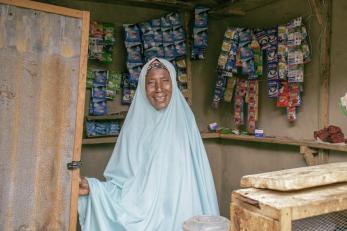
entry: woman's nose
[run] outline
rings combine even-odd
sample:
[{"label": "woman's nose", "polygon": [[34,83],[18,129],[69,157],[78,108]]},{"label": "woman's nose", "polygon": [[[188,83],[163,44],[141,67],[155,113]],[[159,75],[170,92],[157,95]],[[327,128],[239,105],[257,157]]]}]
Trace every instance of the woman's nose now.
[{"label": "woman's nose", "polygon": [[155,87],[156,92],[160,92],[162,90],[162,86],[161,82],[157,81],[159,82],[156,82],[156,89]]}]

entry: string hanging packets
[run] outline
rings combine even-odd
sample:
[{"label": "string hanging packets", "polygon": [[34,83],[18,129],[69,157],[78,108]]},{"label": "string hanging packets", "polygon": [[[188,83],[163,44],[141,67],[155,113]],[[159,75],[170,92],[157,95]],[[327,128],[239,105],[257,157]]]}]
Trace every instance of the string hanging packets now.
[{"label": "string hanging packets", "polygon": [[201,7],[200,7],[195,8],[195,9],[193,29],[193,34],[192,55],[192,59],[197,59],[195,60],[203,59],[205,58],[205,54],[208,44],[208,14],[209,8]]},{"label": "string hanging packets", "polygon": [[288,104],[286,107],[287,113],[287,117],[288,121],[293,122],[297,119],[296,113],[297,111],[297,107],[301,105],[301,98],[300,94],[303,88],[302,88],[304,80],[304,64],[310,61],[310,52],[308,44],[308,35],[305,27],[302,21],[301,16],[291,21],[285,25],[278,26],[283,32],[282,40],[282,45],[286,59],[282,58],[283,62],[283,65],[279,67],[279,72],[284,74],[281,80],[288,82]]},{"label": "string hanging packets", "polygon": [[177,81],[178,87],[181,91],[183,95],[186,99],[188,96],[187,92],[188,86],[188,81],[187,70],[186,72],[187,67],[186,64],[185,59],[180,59],[176,61],[177,73]]},{"label": "string hanging packets", "polygon": [[[310,61],[310,51],[308,43],[308,34],[300,16],[284,25],[281,25],[276,28],[261,30],[263,29],[256,29],[254,31],[262,49],[266,51],[267,63],[267,93],[269,98],[277,98],[277,107],[286,107],[288,121],[292,122],[296,120],[296,107],[300,106],[301,99],[300,94],[302,91],[302,84],[304,81],[304,64]],[[300,103],[292,103],[291,99]]]},{"label": "string hanging packets", "polygon": [[237,78],[235,95],[234,106],[234,126],[235,128],[239,128],[239,126],[244,124],[244,107],[245,103],[244,99],[246,95],[248,82],[246,79],[241,78]]},{"label": "string hanging packets", "polygon": [[143,60],[142,53],[143,48],[140,33],[140,29],[138,25],[136,24],[124,24],[123,26],[125,33],[125,45],[127,52],[127,68],[129,73],[127,78],[127,82],[128,81],[134,85],[137,85],[138,80],[143,64],[144,66]]},{"label": "string hanging packets", "polygon": [[237,71],[236,68],[236,56],[238,48],[239,32],[237,28],[228,27],[225,33],[220,54],[218,59],[217,70],[218,75],[215,87],[214,94],[212,102],[212,107],[217,108],[222,101],[231,102],[232,97],[234,88],[236,82],[235,75]]},{"label": "string hanging packets", "polygon": [[107,115],[106,98],[107,92],[106,94],[107,76],[107,70],[93,70],[91,72],[93,76],[93,82],[91,87],[92,91],[91,92],[91,98],[89,108],[89,115],[99,116],[102,115]]},{"label": "string hanging packets", "polygon": [[89,43],[88,58],[96,60],[107,63],[111,63],[112,61],[112,55],[113,47],[115,42],[114,31],[114,25],[110,23],[99,23],[94,21],[90,23]]},{"label": "string hanging packets", "polygon": [[250,80],[248,81],[248,85],[247,92],[245,101],[248,105],[248,108],[247,113],[248,111],[247,118],[247,129],[248,133],[253,134],[256,128],[256,123],[258,120],[258,102],[259,88],[259,84],[257,80]]}]

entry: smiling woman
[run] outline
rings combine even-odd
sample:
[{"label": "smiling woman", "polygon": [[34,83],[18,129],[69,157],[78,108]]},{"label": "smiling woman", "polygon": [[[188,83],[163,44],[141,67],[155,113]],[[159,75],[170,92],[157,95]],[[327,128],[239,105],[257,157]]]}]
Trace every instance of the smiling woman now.
[{"label": "smiling woman", "polygon": [[182,230],[182,223],[191,217],[198,215],[218,215],[219,213],[214,184],[208,160],[194,116],[189,106],[177,86],[175,68],[169,61],[157,58],[150,61],[142,68],[137,89],[113,153],[104,172],[106,183],[93,178],[82,178],[80,185],[79,214],[82,230],[117,230],[132,230],[171,231]]},{"label": "smiling woman", "polygon": [[171,98],[172,92],[172,82],[169,73],[167,69],[159,60],[155,59],[149,66],[147,71],[146,80],[146,93],[147,97],[151,104],[155,109],[160,110],[166,107],[169,103]]}]

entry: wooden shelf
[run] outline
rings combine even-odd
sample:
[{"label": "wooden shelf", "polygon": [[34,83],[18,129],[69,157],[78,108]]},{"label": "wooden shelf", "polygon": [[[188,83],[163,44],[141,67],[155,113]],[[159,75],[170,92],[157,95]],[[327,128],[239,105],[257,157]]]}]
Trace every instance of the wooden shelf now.
[{"label": "wooden shelf", "polygon": [[[318,149],[333,150],[338,151],[347,152],[347,145],[330,144],[320,143],[313,140],[301,140],[289,138],[281,137],[257,137],[245,135],[224,134],[203,132],[200,136],[204,139],[224,139],[254,142],[269,143],[278,144],[298,146],[305,146]],[[115,143],[118,137],[101,137],[99,138],[87,138],[83,139],[82,144],[94,144],[111,143]]]},{"label": "wooden shelf", "polygon": [[347,145],[329,144],[323,143],[319,143],[313,140],[295,139],[283,137],[257,137],[246,135],[225,134],[211,133],[201,133],[202,138],[206,139],[213,138],[236,140],[254,142],[268,143],[279,144],[288,145],[301,146],[305,146],[318,149],[333,150],[345,152],[347,152]]},{"label": "wooden shelf", "polygon": [[84,117],[88,120],[110,120],[121,119],[125,119],[126,115],[124,114],[118,114],[116,115],[112,115],[96,116],[86,116]]},{"label": "wooden shelf", "polygon": [[220,138],[220,134],[218,133],[206,132],[202,132],[200,133],[202,138],[203,139],[207,139],[216,138]]},{"label": "wooden shelf", "polygon": [[113,136],[115,137],[108,137],[92,138],[86,138],[82,140],[82,144],[100,144],[111,143],[115,143],[117,139],[117,137]]}]

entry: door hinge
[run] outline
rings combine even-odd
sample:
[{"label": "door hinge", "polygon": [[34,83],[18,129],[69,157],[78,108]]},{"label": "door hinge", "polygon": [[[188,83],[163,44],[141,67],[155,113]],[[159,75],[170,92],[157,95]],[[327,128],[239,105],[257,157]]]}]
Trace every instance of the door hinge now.
[{"label": "door hinge", "polygon": [[68,163],[67,164],[67,169],[69,170],[73,170],[79,168],[81,168],[82,164],[82,161],[73,161]]}]

